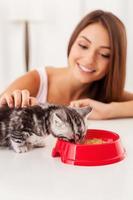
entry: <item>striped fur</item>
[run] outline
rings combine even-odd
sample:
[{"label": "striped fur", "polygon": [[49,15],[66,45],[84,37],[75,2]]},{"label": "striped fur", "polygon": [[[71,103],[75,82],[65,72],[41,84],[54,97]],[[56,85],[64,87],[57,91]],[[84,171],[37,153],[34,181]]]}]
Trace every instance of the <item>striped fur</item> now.
[{"label": "striped fur", "polygon": [[76,142],[82,138],[85,132],[85,124],[83,119],[82,112],[84,116],[90,111],[90,107],[83,113],[81,108],[80,113],[73,108],[51,104],[42,104],[30,107],[20,108],[0,108],[0,146],[7,146],[11,147],[14,151],[19,153],[28,151],[31,147],[44,147],[44,141],[45,137],[51,134],[55,137],[64,139],[64,140]]}]

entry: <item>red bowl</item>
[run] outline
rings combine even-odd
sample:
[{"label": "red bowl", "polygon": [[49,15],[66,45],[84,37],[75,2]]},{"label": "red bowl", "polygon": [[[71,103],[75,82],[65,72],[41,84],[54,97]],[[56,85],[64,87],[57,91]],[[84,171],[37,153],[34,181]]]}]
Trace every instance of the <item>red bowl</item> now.
[{"label": "red bowl", "polygon": [[88,166],[94,166],[110,164],[118,162],[124,159],[125,157],[125,150],[122,145],[120,138],[118,134],[110,131],[104,130],[92,129],[88,129],[84,139],[84,141],[89,140],[87,139],[91,140],[95,138],[99,139],[103,141],[103,143],[99,144],[75,144],[59,139],[57,141],[55,146],[52,151],[52,156],[55,157],[60,156],[62,162],[75,165]]}]

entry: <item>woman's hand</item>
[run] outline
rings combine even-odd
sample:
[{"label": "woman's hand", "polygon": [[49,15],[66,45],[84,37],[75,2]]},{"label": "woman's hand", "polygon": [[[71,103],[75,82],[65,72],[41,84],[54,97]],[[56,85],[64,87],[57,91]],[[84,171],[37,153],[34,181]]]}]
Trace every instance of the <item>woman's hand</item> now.
[{"label": "woman's hand", "polygon": [[1,96],[0,101],[0,107],[2,107],[7,106],[12,108],[13,107],[17,107],[17,108],[21,107],[32,106],[37,104],[37,99],[35,97],[31,97],[30,94],[30,92],[29,91],[25,89],[26,90],[14,90],[11,94],[5,93]]},{"label": "woman's hand", "polygon": [[102,118],[102,120],[106,119],[110,119],[113,118],[113,104],[111,103],[102,103],[98,101],[93,100],[88,98],[88,99],[79,100],[73,101],[70,103],[70,106],[75,107],[79,107],[90,106],[92,109],[92,111],[88,114],[86,118],[89,119],[101,120]]}]

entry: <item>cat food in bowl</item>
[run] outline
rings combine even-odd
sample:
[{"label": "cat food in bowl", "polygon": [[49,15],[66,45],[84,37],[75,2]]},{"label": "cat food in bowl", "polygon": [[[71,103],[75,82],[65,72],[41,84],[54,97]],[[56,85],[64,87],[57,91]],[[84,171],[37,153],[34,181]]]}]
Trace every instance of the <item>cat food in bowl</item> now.
[{"label": "cat food in bowl", "polygon": [[125,150],[122,145],[120,138],[120,136],[116,133],[110,131],[104,130],[92,129],[88,129],[86,134],[82,141],[80,143],[76,144],[58,139],[54,148],[53,147],[52,156],[55,157],[60,156],[62,162],[75,165],[88,166],[94,166],[110,164],[118,162],[124,159],[125,157]]},{"label": "cat food in bowl", "polygon": [[91,139],[87,139],[83,142],[80,144],[101,144],[105,143],[105,141],[101,139],[97,138],[93,138]]}]

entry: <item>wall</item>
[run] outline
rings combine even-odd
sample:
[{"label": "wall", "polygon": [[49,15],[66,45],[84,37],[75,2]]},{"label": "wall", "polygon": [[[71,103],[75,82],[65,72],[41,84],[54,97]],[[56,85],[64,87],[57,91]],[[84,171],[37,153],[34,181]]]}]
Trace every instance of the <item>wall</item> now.
[{"label": "wall", "polygon": [[133,84],[132,73],[133,69],[132,52],[133,44],[132,35],[133,29],[131,20],[133,16],[131,8],[133,4],[131,0],[124,1],[118,0],[99,0],[101,1],[93,0],[53,0],[0,0],[0,68],[0,92],[12,81],[17,77],[21,75],[26,72],[26,67],[24,43],[24,20],[28,21],[29,25],[29,34],[30,38],[29,42],[30,46],[29,65],[29,69],[40,67],[44,65],[61,66],[66,65],[67,61],[66,56],[67,44],[72,31],[74,27],[82,16],[91,11],[95,9],[104,9],[113,12],[121,18],[125,24],[127,29],[128,41],[128,50],[127,71],[127,75],[126,88],[129,90],[133,90]]}]

